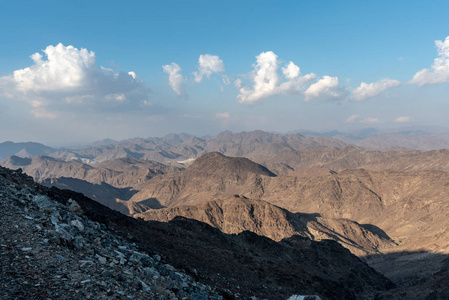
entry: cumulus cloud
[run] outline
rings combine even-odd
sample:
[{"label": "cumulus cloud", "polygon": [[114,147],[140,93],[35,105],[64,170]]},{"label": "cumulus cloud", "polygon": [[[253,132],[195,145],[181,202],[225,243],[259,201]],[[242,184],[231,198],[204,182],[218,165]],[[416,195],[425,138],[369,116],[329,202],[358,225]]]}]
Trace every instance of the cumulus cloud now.
[{"label": "cumulus cloud", "polygon": [[162,66],[165,73],[169,74],[169,83],[172,88],[178,95],[179,96],[183,97],[187,97],[187,93],[186,93],[184,85],[186,80],[182,74],[180,73],[182,69],[175,63],[173,62],[169,65],[164,65]]},{"label": "cumulus cloud", "polygon": [[352,115],[351,116],[347,118],[345,122],[348,123],[353,123],[357,118],[358,120],[359,114],[354,114]]},{"label": "cumulus cloud", "polygon": [[265,98],[279,94],[297,94],[303,92],[305,85],[312,81],[317,76],[313,73],[303,76],[301,75],[300,68],[290,61],[288,65],[281,69],[285,79],[284,81],[279,74],[279,67],[278,56],[272,51],[263,52],[256,57],[256,64],[253,65],[253,71],[249,74],[252,82],[252,87],[243,86],[241,79],[236,80],[234,83],[239,90],[239,94],[236,99],[242,104],[253,104]]},{"label": "cumulus cloud", "polygon": [[396,80],[385,78],[377,82],[367,84],[369,83],[362,82],[359,87],[353,90],[352,97],[353,100],[360,101],[376,96],[382,92],[388,89],[399,86],[400,82]]},{"label": "cumulus cloud", "polygon": [[110,69],[102,67],[98,68],[94,52],[83,48],[79,49],[72,46],[65,46],[61,43],[55,46],[51,45],[42,51],[45,57],[40,53],[35,53],[30,56],[34,63],[28,67],[14,71],[12,75],[0,77],[0,94],[8,99],[26,102],[36,109],[31,112],[36,118],[56,118],[59,111],[74,111],[82,109],[89,109],[90,111],[135,110],[139,108],[142,102],[148,99],[149,91],[133,72],[125,73],[115,73]]},{"label": "cumulus cloud", "polygon": [[195,79],[194,77],[195,82],[196,82],[200,83],[205,75],[208,79],[214,73],[221,73],[225,71],[225,68],[222,60],[218,56],[207,54],[203,54],[205,55],[200,55],[198,62],[198,70],[197,72],[193,72]]},{"label": "cumulus cloud", "polygon": [[277,86],[280,81],[280,78],[278,74],[278,66],[277,55],[271,51],[261,53],[257,58],[256,56],[256,62],[252,76],[253,88],[241,87],[239,91],[241,93],[236,97],[240,103],[248,104],[252,104],[263,98],[269,97],[274,94]]},{"label": "cumulus cloud", "polygon": [[378,123],[379,121],[379,119],[373,117],[370,117],[366,118],[360,121],[362,123]]},{"label": "cumulus cloud", "polygon": [[29,57],[36,63],[30,67],[14,71],[13,78],[16,85],[16,89],[22,91],[39,91],[70,90],[85,85],[88,78],[88,74],[92,69],[96,69],[95,53],[82,48],[80,50],[72,46],[66,47],[59,43],[57,46],[49,46],[43,51],[48,59],[43,61],[43,56],[39,53],[35,53]]},{"label": "cumulus cloud", "polygon": [[315,83],[309,86],[309,87],[305,92],[305,101],[308,101],[313,98],[321,98],[330,99],[335,98],[333,99],[341,98],[344,94],[344,90],[339,87],[339,82],[338,77],[323,76],[322,78]]},{"label": "cumulus cloud", "polygon": [[449,82],[449,35],[444,41],[438,40],[435,41],[435,46],[437,47],[438,57],[434,59],[434,63],[432,64],[431,69],[423,69],[417,72],[409,83],[421,85],[434,84],[446,82]]},{"label": "cumulus cloud", "polygon": [[397,118],[394,121],[394,122],[401,123],[409,122],[410,120],[410,116],[401,116]]},{"label": "cumulus cloud", "polygon": [[282,71],[286,79],[293,79],[299,76],[300,74],[300,68],[291,61],[290,61],[288,65],[287,66],[282,68]]}]

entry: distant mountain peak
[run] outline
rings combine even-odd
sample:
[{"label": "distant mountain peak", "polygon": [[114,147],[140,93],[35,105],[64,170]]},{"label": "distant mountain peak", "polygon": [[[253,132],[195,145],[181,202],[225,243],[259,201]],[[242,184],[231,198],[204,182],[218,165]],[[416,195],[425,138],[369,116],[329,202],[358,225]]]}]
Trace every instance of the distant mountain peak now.
[{"label": "distant mountain peak", "polygon": [[226,156],[219,152],[209,152],[194,161],[188,169],[190,172],[194,170],[199,172],[206,173],[228,174],[230,173],[237,174],[250,173],[272,177],[276,177],[276,175],[265,167],[250,160],[246,158],[242,157],[232,157]]}]

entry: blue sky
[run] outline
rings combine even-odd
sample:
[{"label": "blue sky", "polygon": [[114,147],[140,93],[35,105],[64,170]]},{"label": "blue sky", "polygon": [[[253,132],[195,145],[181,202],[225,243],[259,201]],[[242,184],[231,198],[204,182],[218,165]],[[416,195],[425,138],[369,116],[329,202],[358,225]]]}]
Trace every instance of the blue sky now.
[{"label": "blue sky", "polygon": [[0,9],[0,140],[26,141],[30,140],[56,145],[88,142],[105,138],[122,139],[137,136],[159,136],[172,132],[186,132],[198,135],[212,135],[224,130],[240,131],[257,129],[285,132],[298,129],[325,130],[349,130],[366,127],[387,128],[418,126],[446,126],[449,109],[449,38],[449,2],[442,1],[294,1],[1,1]]}]

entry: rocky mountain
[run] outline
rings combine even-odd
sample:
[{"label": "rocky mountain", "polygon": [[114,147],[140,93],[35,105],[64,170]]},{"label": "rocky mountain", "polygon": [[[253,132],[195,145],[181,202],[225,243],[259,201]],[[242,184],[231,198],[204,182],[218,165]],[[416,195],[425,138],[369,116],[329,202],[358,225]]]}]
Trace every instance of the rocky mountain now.
[{"label": "rocky mountain", "polygon": [[[161,260],[161,256],[148,249],[138,248],[136,244],[125,237],[116,234],[104,224],[87,217],[88,211],[85,206],[81,207],[75,200],[60,197],[50,190],[34,183],[32,179],[18,172],[13,172],[0,167],[0,224],[2,231],[0,238],[0,299],[105,299],[118,298],[149,299],[171,299],[175,298],[204,299],[224,299],[215,289],[198,282],[188,275]],[[44,193],[49,193],[60,201],[48,198]]]},{"label": "rocky mountain", "polygon": [[338,244],[327,240],[317,242],[297,236],[277,242],[246,231],[236,235],[227,235],[205,223],[179,218],[166,223],[137,220],[111,210],[77,192],[44,187],[34,183],[31,177],[0,167],[0,204],[1,208],[0,223],[2,227],[0,261],[0,295],[4,298],[23,298],[30,299],[42,297],[64,299],[76,297],[104,299],[125,297],[137,299],[155,298],[160,299],[184,298],[191,299],[286,299],[292,295],[318,295],[323,299],[371,299],[394,286],[391,282]]},{"label": "rocky mountain", "polygon": [[240,156],[259,161],[264,158],[273,156],[285,151],[299,151],[320,146],[338,148],[342,148],[352,145],[365,150],[390,150],[420,150],[424,151],[445,149],[449,149],[449,133],[430,133],[418,130],[398,131],[382,133],[372,129],[366,129],[358,132],[346,133],[335,131],[322,133],[307,131],[285,134],[271,133],[258,130],[249,132],[233,133],[229,131],[225,131],[213,137],[203,138],[184,133],[178,134],[169,134],[163,137],[135,138],[118,141],[107,139],[93,143],[79,149],[56,149],[37,143],[18,143],[8,142],[0,143],[0,159],[15,155],[21,157],[30,157],[38,155],[44,155],[65,160],[78,160],[85,163],[92,164],[119,158],[132,158],[156,161],[166,164],[177,165],[181,162],[196,158],[208,152],[219,152],[228,156]]},{"label": "rocky mountain", "polygon": [[[152,185],[147,186],[137,196],[138,190],[129,187],[125,188],[120,187],[125,182],[132,184],[131,180],[119,180],[126,176],[135,181],[144,175],[147,181],[154,175],[162,174],[170,168],[157,163],[126,158],[109,161],[98,164],[93,167],[76,161],[66,162],[46,157],[36,157],[21,164],[25,173],[47,171],[41,175],[43,185],[70,189],[81,193],[113,209],[125,214],[143,213],[152,208],[159,208],[189,203],[182,200],[187,198],[182,194],[176,196],[177,200],[172,203],[160,203],[157,197],[148,196],[142,199],[138,198],[153,190]],[[281,226],[267,231],[259,231],[255,226],[238,226],[238,219],[233,220],[237,230],[226,230],[226,226],[217,226],[226,233],[237,233],[247,230],[278,240],[297,234],[318,240],[325,238],[336,239],[355,253],[360,254],[374,253],[387,245],[392,246],[392,242],[368,231],[357,224],[348,220],[322,220],[318,222],[311,220],[307,220],[308,224],[313,226],[304,226],[306,221],[265,202],[264,206],[272,206],[269,211],[277,213],[268,214],[267,218],[251,215],[251,222],[259,224],[268,223],[281,224]],[[217,194],[233,195],[237,192],[245,192],[245,186],[250,186],[253,191],[257,191],[257,187],[251,187],[256,182],[262,182],[262,177],[276,177],[268,169],[245,158],[233,158],[214,152],[205,155],[195,161],[185,172],[181,172],[182,176],[173,179],[177,189],[191,192],[189,187],[195,186],[199,187],[198,193],[202,193],[201,198],[196,196],[194,204],[198,204],[200,199],[208,201],[216,198]],[[217,227],[216,225],[194,214],[192,215],[179,213],[178,215],[200,220]],[[16,161],[15,168],[20,161],[13,157],[6,160],[9,166]],[[206,184],[210,187],[221,182],[218,186],[205,193],[203,189]],[[57,177],[70,170],[72,177]],[[232,210],[237,211],[244,206],[233,206]],[[150,218],[146,215],[144,219],[165,220],[156,217]],[[211,214],[209,218],[219,218],[220,216]],[[260,201],[250,205],[259,206]],[[222,192],[221,187],[227,187]],[[149,166],[158,168],[148,169]],[[245,214],[242,210],[239,214]],[[172,214],[172,218],[177,215]]]},{"label": "rocky mountain", "polygon": [[118,188],[133,188],[156,175],[168,173],[179,170],[179,168],[167,166],[157,162],[130,158],[124,158],[116,159],[93,165],[86,164],[76,160],[72,160],[66,161],[46,156],[37,156],[30,158],[21,158],[16,156],[12,156],[0,161],[0,165],[13,169],[21,168],[25,173],[33,177],[36,181],[41,182],[48,179],[53,179],[62,177],[80,179],[95,184],[99,184],[106,183]]},{"label": "rocky mountain", "polygon": [[[446,213],[449,209],[449,192],[446,188],[449,184],[449,173],[438,171],[397,172],[393,171],[371,171],[360,169],[350,169],[337,173],[329,173],[316,177],[276,176],[261,166],[242,158],[230,158],[217,153],[209,153],[199,159],[184,171],[172,174],[158,176],[148,181],[145,186],[129,200],[136,203],[150,200],[162,207],[172,208],[184,205],[198,206],[209,201],[238,194],[254,200],[263,200],[294,213],[318,213],[324,217],[350,219],[362,224],[379,227],[400,245],[393,250],[408,250],[449,251],[449,237],[444,229],[447,223]],[[246,165],[240,163],[239,160],[245,160]],[[239,165],[238,169],[233,164]]]},{"label": "rocky mountain", "polygon": [[319,169],[338,172],[348,169],[362,168],[377,171],[389,170],[396,171],[410,171],[429,170],[449,172],[449,150],[415,151],[366,151],[352,146],[343,148],[321,147],[308,148],[301,151],[283,151],[274,156],[270,157],[256,159],[257,162],[264,165],[277,174],[295,175],[295,173],[304,173],[304,170]]},{"label": "rocky mountain", "polygon": [[52,148],[39,143],[30,142],[16,143],[9,141],[0,143],[0,159],[2,159],[14,155],[19,156],[17,157],[27,158],[38,155],[47,155],[52,153],[56,150]]},{"label": "rocky mountain", "polygon": [[146,220],[153,220],[167,222],[179,216],[204,222],[229,234],[236,234],[246,231],[251,231],[261,236],[265,236],[277,241],[297,235],[309,238],[318,241],[325,239],[335,240],[355,254],[360,255],[376,254],[384,248],[390,248],[396,246],[386,235],[382,236],[352,221],[345,219],[334,219],[322,217],[318,214],[309,214],[293,213],[264,201],[247,199],[236,194],[235,196],[212,201],[194,206],[179,206],[163,209],[151,209],[134,215],[135,218],[142,218]]},{"label": "rocky mountain", "polygon": [[170,134],[160,138],[135,138],[119,141],[105,140],[94,143],[82,149],[62,150],[52,152],[50,156],[64,160],[76,160],[93,165],[97,163],[120,158],[129,158],[155,161],[176,166],[183,165],[196,158],[208,152],[220,152],[226,155],[239,156],[251,158],[270,156],[286,150],[299,150],[311,147],[320,146],[343,147],[349,145],[339,140],[323,137],[308,137],[298,134],[278,134],[259,131],[236,133],[226,131],[212,138],[201,138],[186,134]]},{"label": "rocky mountain", "polygon": [[127,202],[137,191],[140,185],[156,175],[161,174],[170,173],[179,170],[179,168],[164,165],[156,162],[145,160],[139,160],[131,158],[123,158],[112,160],[97,164],[93,166],[74,160],[65,161],[45,156],[37,156],[30,158],[21,158],[16,156],[12,156],[0,161],[0,165],[13,169],[22,169],[24,173],[30,175],[37,181],[44,185],[70,189],[81,193],[95,200],[128,215],[132,211],[141,211],[149,208],[142,203],[129,203]]},{"label": "rocky mountain", "polygon": [[300,133],[305,136],[321,136],[340,140],[349,144],[360,147],[366,150],[418,150],[425,151],[445,149],[449,149],[449,135],[446,128],[417,128],[410,127],[399,130],[395,129],[386,129],[382,130],[373,128],[366,128],[348,132],[343,132],[335,130],[327,132],[316,132],[308,130],[299,130],[292,133]]},{"label": "rocky mountain", "polygon": [[213,199],[218,196],[230,196],[235,194],[252,195],[256,193],[260,190],[258,184],[262,182],[262,178],[267,177],[271,178],[277,176],[266,168],[245,158],[238,157],[232,158],[217,152],[212,152],[204,155],[193,162],[191,166],[184,171],[171,174],[167,176],[157,176],[154,180],[147,182],[143,188],[135,195],[130,200],[134,202],[138,202],[150,199],[155,199],[162,207],[172,207],[185,204],[197,204]]},{"label": "rocky mountain", "polygon": [[[12,156],[0,161],[1,165],[8,168],[15,169],[21,168],[25,173],[33,177],[38,182],[49,178],[68,177],[82,179],[84,179],[89,175],[87,174],[95,169],[91,166],[74,160],[68,162],[45,156],[37,156],[30,158],[23,159],[16,156]],[[112,177],[112,174],[108,175]]]},{"label": "rocky mountain", "polygon": [[256,158],[269,157],[277,154],[283,151],[302,150],[307,148],[320,146],[337,147],[345,147],[347,144],[338,140],[324,137],[308,137],[298,134],[278,134],[265,132],[257,130],[250,132],[234,133],[227,131],[221,133],[215,137],[208,139],[205,148],[206,152],[219,152],[225,155],[230,156],[246,157],[252,159]]},{"label": "rocky mountain", "polygon": [[449,184],[449,174],[445,172],[433,171],[403,172],[396,172],[388,171],[378,172],[362,170],[346,170],[338,174],[333,174],[315,178],[299,179],[293,177],[277,178],[262,186],[265,192],[261,199],[295,212],[311,213],[316,212],[321,212],[323,216],[335,218],[346,218],[357,221],[361,224],[372,224],[384,230],[389,236],[400,244],[398,250],[406,250],[449,251],[448,237],[446,232],[442,229],[447,223],[446,213],[449,208],[449,192],[446,188]]},{"label": "rocky mountain", "polygon": [[59,178],[49,178],[42,181],[41,184],[48,187],[57,187],[61,189],[69,189],[81,193],[94,200],[124,214],[129,215],[131,211],[144,211],[150,208],[143,203],[132,203],[125,200],[129,199],[137,192],[129,188],[117,188],[104,182],[97,184],[91,183],[87,181],[74,178],[64,177]]},{"label": "rocky mountain", "polygon": [[91,145],[82,149],[74,150],[59,151],[53,154],[54,157],[62,159],[68,158],[72,159],[87,160],[91,163],[97,163],[120,158],[130,158],[148,160],[179,165],[178,161],[186,160],[191,157],[197,157],[199,153],[204,151],[205,140],[188,134],[170,134],[160,138],[135,138],[119,141],[110,141],[106,140],[94,143]]}]

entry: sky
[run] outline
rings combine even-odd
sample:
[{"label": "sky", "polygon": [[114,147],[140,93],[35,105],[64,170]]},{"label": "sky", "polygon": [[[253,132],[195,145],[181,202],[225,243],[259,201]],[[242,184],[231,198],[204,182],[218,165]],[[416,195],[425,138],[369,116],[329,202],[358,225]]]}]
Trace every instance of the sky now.
[{"label": "sky", "polygon": [[287,132],[302,129],[317,131],[341,130],[348,131],[363,128],[398,128],[427,126],[448,127],[449,97],[449,1],[184,1],[0,1],[0,142],[11,140],[16,142],[33,141],[55,146],[82,144],[108,138],[119,140],[134,137],[146,137],[185,132],[199,136],[214,135],[225,130],[236,132],[256,130]]}]

